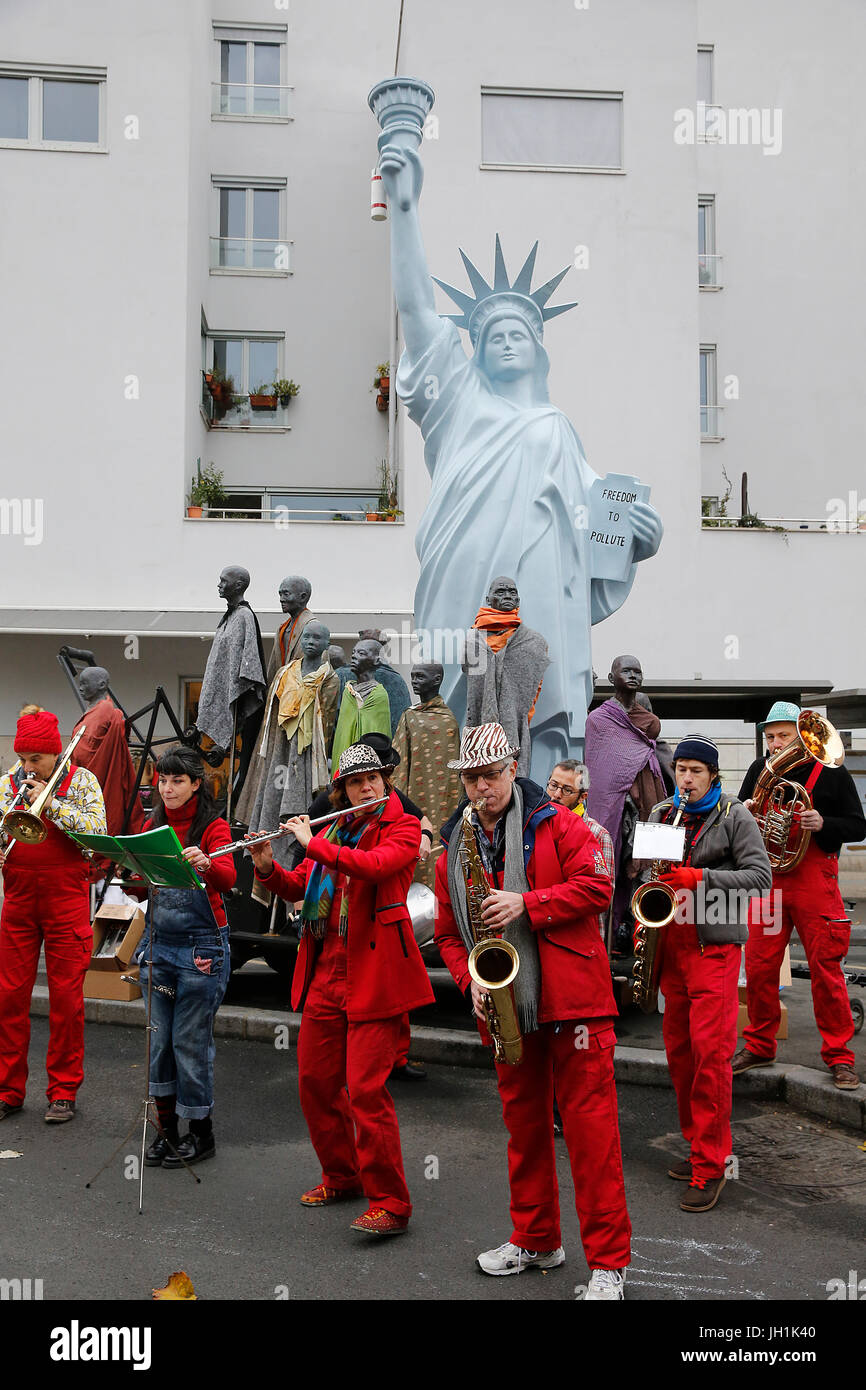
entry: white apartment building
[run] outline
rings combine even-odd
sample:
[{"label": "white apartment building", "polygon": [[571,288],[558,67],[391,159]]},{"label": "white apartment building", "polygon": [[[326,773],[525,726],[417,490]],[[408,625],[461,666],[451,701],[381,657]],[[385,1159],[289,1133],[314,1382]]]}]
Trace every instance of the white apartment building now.
[{"label": "white apartment building", "polygon": [[[215,584],[226,563],[250,569],[249,601],[272,634],[281,577],[301,572],[313,582],[312,605],[347,647],[360,626],[410,627],[417,570],[413,538],[428,490],[420,436],[401,408],[376,409],[375,366],[395,356],[387,224],[370,221],[370,176],[379,131],[365,101],[372,83],[399,70],[429,81],[437,97],[423,146],[422,225],[432,274],[464,286],[458,246],[487,274],[497,231],[512,274],[538,238],[537,283],[572,265],[553,302],[580,304],[547,326],[551,399],[572,418],[596,473],[633,473],[650,486],[667,531],[658,556],[641,567],[629,602],[594,632],[594,667],[603,678],[615,653],[635,650],[652,681],[862,683],[856,616],[866,550],[866,481],[859,442],[866,321],[858,238],[866,210],[866,136],[857,103],[866,14],[860,0],[592,0],[482,1],[318,0],[153,1],[91,0],[67,8],[42,0],[6,0],[0,31],[1,378],[8,386],[0,464],[0,761],[5,765],[19,705],[36,699],[70,727],[78,709],[54,656],[62,643],[93,650],[128,710],[144,704],[161,684],[183,718],[185,684],[201,677],[221,607]],[[199,469],[221,471],[228,503],[202,520],[186,517],[187,496]],[[400,515],[391,525],[365,519],[376,508],[381,459],[397,474]],[[741,721],[705,721],[706,730],[733,739],[730,767],[747,762],[753,734]],[[278,380],[300,384],[289,404],[254,402]],[[204,374],[233,377],[230,405],[222,411]],[[753,525],[737,527],[744,472]]]}]

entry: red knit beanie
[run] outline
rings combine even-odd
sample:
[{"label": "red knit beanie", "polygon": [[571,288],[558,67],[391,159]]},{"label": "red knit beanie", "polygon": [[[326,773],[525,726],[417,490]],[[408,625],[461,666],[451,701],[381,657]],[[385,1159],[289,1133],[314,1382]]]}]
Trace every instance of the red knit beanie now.
[{"label": "red knit beanie", "polygon": [[40,713],[23,715],[17,721],[16,735],[13,745],[14,751],[19,754],[30,753],[52,753],[59,756],[63,748],[56,715],[47,711],[41,711]]}]

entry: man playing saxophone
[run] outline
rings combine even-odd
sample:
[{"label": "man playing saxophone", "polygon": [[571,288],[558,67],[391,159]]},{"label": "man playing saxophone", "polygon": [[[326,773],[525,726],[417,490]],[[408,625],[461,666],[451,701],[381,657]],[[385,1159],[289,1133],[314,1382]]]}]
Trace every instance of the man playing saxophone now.
[{"label": "man playing saxophone", "polygon": [[768,857],[755,822],[738,800],[722,791],[716,744],[697,733],[680,742],[674,753],[675,795],[652,809],[650,822],[672,822],[688,793],[688,805],[681,819],[686,832],[683,862],[658,877],[677,893],[678,913],[666,928],[659,988],[665,999],[663,1034],[670,1075],[676,1094],[681,1128],[690,1148],[689,1158],[670,1167],[668,1176],[689,1183],[679,1205],[686,1212],[704,1212],[715,1206],[726,1180],[726,1162],[731,1153],[732,1078],[729,1065],[736,1046],[738,1004],[737,981],[750,895],[768,891],[771,876]]},{"label": "man playing saxophone", "polygon": [[[491,1276],[517,1274],[533,1267],[551,1269],[563,1263],[551,1112],[555,1085],[573,1177],[582,1242],[591,1273],[586,1299],[622,1300],[624,1270],[630,1259],[630,1224],[625,1203],[613,1063],[615,1004],[606,954],[598,930],[598,914],[609,906],[613,886],[600,847],[580,819],[553,803],[537,784],[516,776],[516,753],[500,724],[485,724],[463,731],[459,759],[449,765],[459,770],[470,808],[467,827],[464,801],[441,831],[447,849],[437,861],[435,885],[437,904],[436,944],[456,983],[471,1001],[486,1043],[483,990],[469,975],[469,954],[474,942],[470,919],[476,914],[516,948],[520,965],[513,985],[515,1010],[522,1038],[521,1060],[494,1063],[507,1132],[512,1231],[509,1241],[478,1256],[478,1267]],[[461,852],[464,832],[473,837],[487,882],[467,903],[466,856]]]},{"label": "man playing saxophone", "polygon": [[[802,830],[810,833],[803,861],[788,872],[773,869],[774,900],[781,903],[781,922],[775,913],[772,930],[762,921],[766,914],[753,911],[746,948],[746,968],[749,1023],[743,1034],[744,1046],[733,1059],[734,1074],[773,1062],[780,1016],[778,991],[781,962],[795,926],[808,959],[815,1019],[822,1038],[821,1056],[839,1089],[854,1089],[860,1084],[849,1044],[855,1027],[840,965],[850,946],[850,926],[838,888],[838,856],[843,843],[861,841],[866,835],[866,824],[855,783],[845,767],[826,767],[803,750],[803,761],[783,772],[786,780],[803,786],[812,804],[796,817]],[[797,721],[802,712],[795,704],[779,701],[774,704],[763,727],[770,758],[798,744]],[[758,813],[753,801],[759,776],[765,771],[764,759],[758,759],[749,767],[739,793],[746,806]]]}]

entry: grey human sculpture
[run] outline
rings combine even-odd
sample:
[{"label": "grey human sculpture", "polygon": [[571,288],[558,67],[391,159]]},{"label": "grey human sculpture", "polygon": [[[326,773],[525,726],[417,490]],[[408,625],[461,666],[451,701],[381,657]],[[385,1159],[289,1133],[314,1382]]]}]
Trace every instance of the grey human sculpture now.
[{"label": "grey human sculpture", "polygon": [[239,793],[247,770],[267,684],[260,629],[256,616],[244,597],[250,582],[250,573],[242,566],[228,566],[220,574],[218,592],[226,603],[226,612],[217,627],[204,674],[195,725],[196,730],[210,738],[218,750],[229,753],[235,735],[241,735],[241,749],[232,783],[232,797]]},{"label": "grey human sculpture", "polygon": [[[396,378],[396,391],[423,434],[432,489],[415,538],[420,567],[414,607],[416,631],[427,655],[446,665],[442,695],[462,723],[467,690],[449,635],[471,628],[473,599],[499,571],[515,577],[527,612],[548,640],[551,662],[533,719],[533,764],[536,781],[560,758],[582,756],[586,712],[592,695],[590,627],[616,612],[629,595],[639,563],[655,554],[662,538],[661,517],[646,501],[632,501],[621,577],[599,577],[598,533],[591,529],[592,487],[601,481],[589,466],[573,424],[548,400],[549,361],[543,339],[545,322],[571,306],[547,305],[565,270],[534,291],[531,287],[537,242],[516,277],[510,281],[497,235],[494,278],[489,284],[462,251],[472,293],[439,283],[460,307],[460,314],[439,317],[425,255],[418,211],[424,172],[418,152],[434,95],[425,82],[397,76],[375,85],[367,99],[381,127],[378,164],[389,203],[392,277],[405,343]],[[467,329],[472,351],[468,356],[460,340],[459,329]]]}]

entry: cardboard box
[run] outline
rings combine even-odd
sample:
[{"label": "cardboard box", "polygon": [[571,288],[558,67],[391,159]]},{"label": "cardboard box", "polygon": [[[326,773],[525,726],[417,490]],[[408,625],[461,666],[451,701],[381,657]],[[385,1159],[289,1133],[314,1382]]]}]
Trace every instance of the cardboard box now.
[{"label": "cardboard box", "polygon": [[[145,930],[145,919],[141,909],[126,905],[109,905],[101,908],[93,923],[93,947],[91,961],[84,982],[84,997],[89,998],[128,1001],[141,997],[140,986],[121,979],[122,974],[138,975],[138,966],[131,967],[132,958]],[[105,948],[107,939],[113,938],[109,955],[99,955]]]},{"label": "cardboard box", "polygon": [[[738,986],[738,993],[739,997],[738,1024],[737,1028],[738,1036],[742,1036],[744,1030],[748,1023],[747,995],[746,986]],[[785,1040],[788,1036],[788,1013],[785,1003],[781,1001],[781,1016],[776,1039]]]}]

